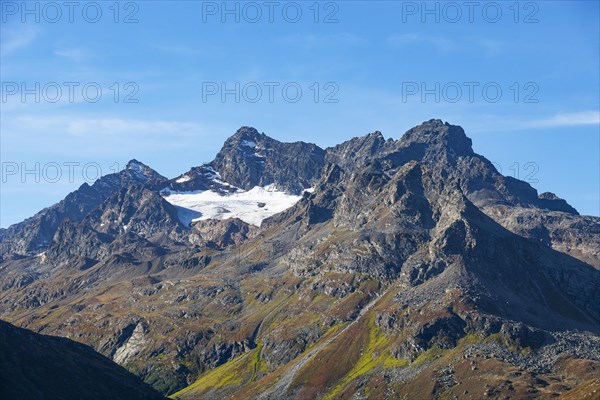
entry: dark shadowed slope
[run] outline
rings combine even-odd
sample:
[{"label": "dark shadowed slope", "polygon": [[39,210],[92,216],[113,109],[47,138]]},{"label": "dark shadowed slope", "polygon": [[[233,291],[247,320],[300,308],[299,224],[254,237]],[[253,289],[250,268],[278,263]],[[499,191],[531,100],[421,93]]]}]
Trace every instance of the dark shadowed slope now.
[{"label": "dark shadowed slope", "polygon": [[85,345],[63,338],[42,335],[17,327],[0,320],[0,399],[28,400],[61,399],[110,400],[162,399],[163,397],[140,379],[115,363]]}]

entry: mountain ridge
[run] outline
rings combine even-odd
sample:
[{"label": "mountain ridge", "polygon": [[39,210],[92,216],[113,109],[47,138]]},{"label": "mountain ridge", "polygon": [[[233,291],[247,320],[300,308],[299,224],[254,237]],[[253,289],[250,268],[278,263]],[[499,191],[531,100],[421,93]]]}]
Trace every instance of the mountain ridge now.
[{"label": "mountain ridge", "polygon": [[[385,139],[379,131],[324,149],[312,144],[278,142],[250,127],[242,127],[225,144],[215,159],[169,181],[133,159],[133,181],[120,177],[101,194],[106,197],[83,217],[60,220],[47,247],[27,253],[8,241],[0,267],[0,314],[17,325],[52,334],[66,333],[119,362],[164,394],[174,394],[181,398],[257,398],[321,398],[365,396],[383,389],[390,396],[409,393],[416,397],[483,396],[488,389],[509,397],[529,396],[533,387],[542,398],[568,394],[571,389],[592,393],[600,384],[592,379],[600,364],[599,260],[600,218],[581,216],[564,201],[550,194],[540,194],[525,182],[502,176],[486,158],[473,152],[472,143],[462,128],[433,119],[409,130],[399,140]],[[189,226],[181,222],[181,207],[168,202],[173,193],[207,192],[227,201],[258,186],[299,194],[287,209],[276,213],[265,212],[261,225],[251,225],[235,217],[225,202],[216,219],[193,219]],[[272,206],[267,201],[253,200],[258,213]],[[522,371],[508,386],[504,374]],[[485,382],[486,388],[469,379],[470,374]],[[292,159],[294,168],[280,168]]]}]

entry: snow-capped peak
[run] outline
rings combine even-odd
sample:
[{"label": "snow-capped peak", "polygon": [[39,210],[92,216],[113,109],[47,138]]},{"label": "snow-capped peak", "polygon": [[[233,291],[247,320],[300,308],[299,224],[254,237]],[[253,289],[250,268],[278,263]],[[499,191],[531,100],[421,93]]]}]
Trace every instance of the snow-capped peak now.
[{"label": "snow-capped peak", "polygon": [[140,162],[135,159],[131,159],[126,165],[125,170],[129,171],[134,176],[142,181],[146,181],[155,175],[156,175],[155,171],[146,165]]}]

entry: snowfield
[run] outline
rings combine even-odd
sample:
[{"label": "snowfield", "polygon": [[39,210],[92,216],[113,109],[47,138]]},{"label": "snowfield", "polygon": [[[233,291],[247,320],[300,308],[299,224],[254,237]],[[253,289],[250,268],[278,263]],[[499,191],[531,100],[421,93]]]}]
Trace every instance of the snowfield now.
[{"label": "snowfield", "polygon": [[259,227],[264,219],[290,208],[300,200],[302,196],[291,195],[269,186],[263,188],[258,186],[248,191],[241,191],[228,195],[224,195],[211,191],[179,192],[163,192],[165,200],[177,207],[179,220],[186,226],[195,221],[211,219],[223,220],[231,218],[238,218],[245,222]]},{"label": "snowfield", "polygon": [[187,175],[183,175],[183,176],[176,180],[176,183],[183,183],[191,180],[191,177]]}]

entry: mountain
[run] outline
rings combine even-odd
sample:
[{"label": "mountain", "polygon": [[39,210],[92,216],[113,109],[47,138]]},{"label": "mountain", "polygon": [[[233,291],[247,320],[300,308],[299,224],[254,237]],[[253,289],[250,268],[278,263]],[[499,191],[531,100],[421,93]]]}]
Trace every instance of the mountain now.
[{"label": "mountain", "polygon": [[303,190],[312,186],[317,181],[322,169],[325,152],[316,145],[302,142],[288,143],[282,143],[258,132],[255,128],[242,127],[230,138],[226,142],[211,164],[214,169],[220,172],[221,176],[228,182],[243,189],[248,190],[256,186],[264,186],[273,185],[292,194],[301,194]]},{"label": "mountain", "polygon": [[[580,215],[566,201],[547,193],[539,195],[529,184],[500,174],[486,158],[473,152],[471,142],[462,128],[432,119],[406,132],[400,139],[386,139],[378,131],[323,150],[312,144],[280,142],[245,126],[228,139],[215,159],[170,180],[158,176],[118,184],[96,205],[79,218],[62,218],[54,229],[51,241],[33,252],[7,250],[0,265],[0,316],[19,326],[80,341],[125,367],[164,394],[180,399],[395,398],[594,398],[600,389],[597,373],[600,368],[600,218]],[[36,232],[35,226],[19,225],[23,236]],[[2,236],[2,242],[15,243],[19,235]]]},{"label": "mountain", "polygon": [[67,219],[74,221],[80,221],[90,212],[97,207],[120,188],[138,184],[153,188],[159,187],[167,180],[144,164],[132,159],[121,172],[104,176],[98,180],[91,186],[86,183],[82,184],[80,188],[68,195],[60,202],[39,212],[34,216],[20,223],[11,226],[2,232],[1,238],[0,257],[10,254],[15,255],[30,255],[45,249],[52,241],[53,237],[61,222]]},{"label": "mountain", "polygon": [[301,194],[306,188],[310,188],[319,178],[324,163],[325,151],[315,145],[302,142],[288,143],[283,143],[271,138],[251,127],[241,127],[236,133],[227,140],[212,162],[198,167],[193,167],[190,171],[171,181],[170,190],[198,190],[217,189],[226,192],[231,191],[232,187],[245,190],[249,190],[257,186],[265,187],[271,185],[290,194]]},{"label": "mountain", "polygon": [[471,139],[466,136],[463,129],[459,126],[453,126],[438,120],[431,120],[406,132],[399,142],[400,149],[386,158],[397,165],[404,163],[409,160],[419,161],[432,168],[432,173],[441,174],[443,179],[457,182],[464,193],[474,204],[480,207],[499,204],[560,211],[572,214],[577,214],[576,210],[563,200],[549,194],[538,196],[537,191],[525,182],[499,174],[490,161],[473,152]]},{"label": "mountain", "polygon": [[105,357],[97,353],[88,346],[63,338],[41,335],[12,325],[0,320],[0,377],[0,396],[4,399],[33,399],[37,400],[48,399],[87,399],[92,400],[119,399],[128,400],[139,399],[147,400],[164,398],[134,375]]}]

